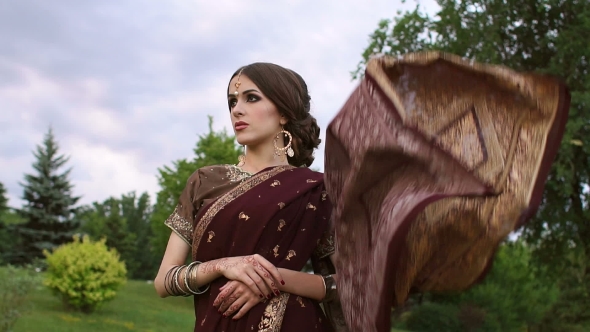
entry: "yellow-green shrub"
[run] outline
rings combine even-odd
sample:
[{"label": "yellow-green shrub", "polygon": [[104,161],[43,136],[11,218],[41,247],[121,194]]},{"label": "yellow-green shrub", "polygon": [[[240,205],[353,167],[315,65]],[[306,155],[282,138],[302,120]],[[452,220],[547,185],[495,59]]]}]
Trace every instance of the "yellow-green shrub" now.
[{"label": "yellow-green shrub", "polygon": [[115,249],[109,249],[106,245],[104,240],[94,242],[90,240],[88,236],[84,236],[81,241],[79,237],[74,237],[74,242],[60,246],[53,253],[45,252],[48,267],[44,284],[50,288],[64,303],[68,307],[89,313],[105,302],[114,298],[118,289],[126,282],[126,268],[124,263],[120,261],[119,255]]}]

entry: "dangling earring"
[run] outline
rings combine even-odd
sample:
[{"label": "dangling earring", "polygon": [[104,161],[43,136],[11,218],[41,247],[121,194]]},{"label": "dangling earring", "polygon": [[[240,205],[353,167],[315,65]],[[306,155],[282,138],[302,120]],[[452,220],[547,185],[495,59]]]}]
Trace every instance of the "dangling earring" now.
[{"label": "dangling earring", "polygon": [[[286,160],[285,155],[289,155],[287,156],[292,157],[294,156],[294,152],[292,148],[291,149],[292,143],[292,137],[291,133],[283,129],[275,136],[274,143],[275,155],[281,157],[281,160],[284,161]],[[289,140],[286,146],[282,148],[278,147],[277,143],[278,141],[283,136],[289,138]]]},{"label": "dangling earring", "polygon": [[240,167],[244,166],[246,157],[245,158],[246,150],[245,146],[243,146],[243,152],[238,158],[238,162],[237,166]]}]

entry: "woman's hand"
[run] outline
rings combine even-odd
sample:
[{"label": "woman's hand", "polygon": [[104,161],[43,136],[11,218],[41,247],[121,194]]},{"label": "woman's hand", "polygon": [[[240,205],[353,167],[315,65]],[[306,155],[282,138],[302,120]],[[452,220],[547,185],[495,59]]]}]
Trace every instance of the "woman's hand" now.
[{"label": "woman's hand", "polygon": [[236,320],[241,318],[252,308],[259,303],[266,301],[262,299],[247,286],[239,281],[230,281],[220,288],[221,291],[213,303],[214,307],[218,308],[219,313],[222,313],[225,318],[235,314],[232,319]]},{"label": "woman's hand", "polygon": [[262,256],[255,254],[255,255],[235,257],[224,258],[214,261],[214,264],[203,264],[204,272],[218,272],[228,279],[239,281],[246,285],[256,294],[261,298],[272,298],[272,294],[279,295],[278,283],[284,284],[283,278],[276,267]]}]

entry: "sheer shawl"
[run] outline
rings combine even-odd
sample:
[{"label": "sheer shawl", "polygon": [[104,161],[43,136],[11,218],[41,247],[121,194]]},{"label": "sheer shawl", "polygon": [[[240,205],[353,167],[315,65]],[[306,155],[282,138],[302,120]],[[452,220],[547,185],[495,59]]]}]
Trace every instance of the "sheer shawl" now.
[{"label": "sheer shawl", "polygon": [[504,67],[479,64],[448,54],[428,52],[412,54],[399,58],[382,57],[370,60],[364,78],[327,129],[325,164],[326,186],[335,208],[334,212],[338,278],[337,283],[346,321],[352,331],[389,331],[392,305],[403,304],[410,291],[456,291],[465,289],[485,275],[498,244],[512,231],[533,215],[540,201],[544,184],[562,137],[569,106],[569,95],[565,86],[553,78],[529,73],[518,73]]}]

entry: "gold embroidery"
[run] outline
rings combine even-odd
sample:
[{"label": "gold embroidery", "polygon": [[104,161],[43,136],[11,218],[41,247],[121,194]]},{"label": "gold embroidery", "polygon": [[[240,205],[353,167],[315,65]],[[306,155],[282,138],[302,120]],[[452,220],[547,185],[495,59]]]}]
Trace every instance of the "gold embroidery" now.
[{"label": "gold embroidery", "polygon": [[249,220],[247,219],[251,218],[243,212],[242,211],[239,215],[239,219]]},{"label": "gold embroidery", "polygon": [[168,227],[183,239],[190,247],[192,244],[192,238],[191,236],[193,231],[191,222],[180,216],[178,211],[180,204],[176,206],[176,207],[172,214],[168,217],[164,223]]},{"label": "gold embroidery", "polygon": [[281,203],[278,203],[279,208],[282,209],[285,207],[285,203],[283,202],[279,202]]},{"label": "gold embroidery", "polygon": [[203,320],[202,319],[201,326],[205,326],[204,325],[207,318],[207,314]]},{"label": "gold embroidery", "polygon": [[269,186],[274,187],[281,185],[280,181],[278,180],[276,180]]},{"label": "gold embroidery", "polygon": [[277,231],[282,231],[282,229],[286,224],[285,220],[281,219],[279,221],[279,225]]},{"label": "gold embroidery", "polygon": [[216,234],[212,231],[209,231],[208,234],[208,238],[207,242],[211,243],[211,241],[215,235]]},{"label": "gold embroidery", "polygon": [[247,179],[212,203],[208,209],[201,218],[195,228],[193,235],[194,240],[193,251],[193,256],[197,256],[196,255],[202,236],[212,220],[219,211],[228,204],[245,193],[249,190],[272,177],[286,170],[293,168],[293,166],[287,165],[278,166],[266,172],[259,173]]},{"label": "gold embroidery", "polygon": [[290,260],[292,257],[296,256],[296,252],[293,250],[289,250],[288,254],[286,258],[286,260]]},{"label": "gold embroidery", "polygon": [[324,258],[330,255],[335,252],[335,244],[334,237],[332,233],[326,233],[323,238],[319,239],[317,243],[318,244],[315,250],[314,254],[319,258]]},{"label": "gold embroidery", "polygon": [[315,212],[316,208],[316,207],[310,203],[308,203],[306,208],[309,209],[313,209]]},{"label": "gold embroidery", "polygon": [[318,180],[308,179],[307,178],[307,183],[316,183],[317,181]]},{"label": "gold embroidery", "polygon": [[321,196],[321,200],[324,201],[327,199],[327,193],[326,191],[322,191]]},{"label": "gold embroidery", "polygon": [[226,175],[230,182],[237,182],[252,177],[252,174],[243,170],[243,169],[234,165],[226,165],[227,173]]},{"label": "gold embroidery", "polygon": [[305,307],[305,303],[304,305],[303,300],[300,296],[297,296],[296,300],[298,301],[301,306],[301,307]]},{"label": "gold embroidery", "polygon": [[273,250],[275,258],[276,257],[280,256],[279,255],[278,253],[279,247],[279,245],[276,245]]},{"label": "gold embroidery", "polygon": [[258,326],[258,332],[278,332],[280,331],[289,296],[289,293],[281,293],[281,295],[273,298],[266,307],[261,320]]}]

